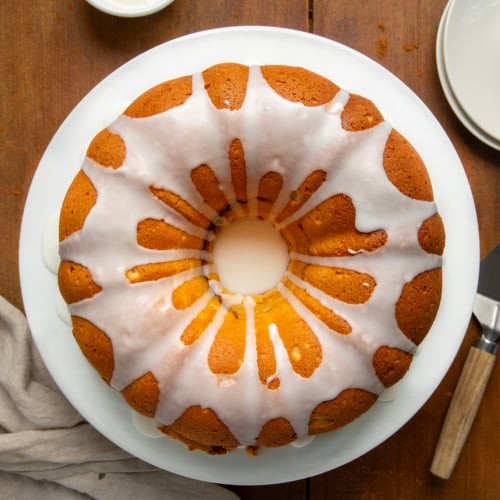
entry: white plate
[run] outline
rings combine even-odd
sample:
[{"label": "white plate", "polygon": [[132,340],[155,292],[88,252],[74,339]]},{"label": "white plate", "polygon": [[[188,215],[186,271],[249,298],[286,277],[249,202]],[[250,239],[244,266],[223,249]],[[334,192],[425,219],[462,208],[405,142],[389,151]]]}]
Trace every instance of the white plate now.
[{"label": "white plate", "polygon": [[436,42],[436,58],[438,74],[444,94],[450,106],[463,125],[477,138],[489,146],[500,151],[500,141],[496,140],[478,127],[469,117],[458,101],[454,93],[449,81],[444,62],[443,45],[443,41],[445,29],[451,2],[449,2],[446,6],[440,21],[437,33]]},{"label": "white plate", "polygon": [[500,121],[499,117],[500,105],[500,0],[455,0],[449,4],[449,9],[444,29],[443,42],[443,58],[450,85],[457,100],[470,119],[484,132],[497,141],[500,141]]},{"label": "white plate", "polygon": [[[134,59],[114,72],[93,89],[72,111],[53,138],[40,162],[27,198],[20,239],[20,276],[25,308],[35,341],[48,368],[62,391],[83,416],[99,431],[122,448],[154,465],[185,476],[213,482],[245,485],[279,483],[315,475],[340,466],[364,454],[392,435],[420,409],[441,381],[457,352],[469,321],[477,283],[479,256],[478,231],[473,200],[460,160],[445,133],[425,105],[398,79],[378,64],[353,50],[332,41],[302,32],[268,27],[239,27],[213,30],[194,34],[165,43]],[[356,421],[342,429],[316,438],[310,445],[300,448],[289,446],[276,449],[263,449],[257,457],[249,457],[242,449],[224,456],[210,456],[200,452],[188,452],[185,446],[168,438],[152,439],[140,434],[134,426],[129,409],[118,395],[106,386],[84,360],[72,338],[70,328],[58,318],[55,305],[58,295],[56,280],[43,264],[40,249],[44,228],[51,215],[58,212],[67,187],[77,171],[89,140],[142,91],[161,81],[198,70],[222,61],[238,61],[244,63],[279,63],[303,66],[323,74],[347,89],[371,98],[392,122],[419,150],[428,167],[434,187],[436,200],[446,228],[447,242],[444,259],[444,282],[442,307],[408,374],[400,384],[397,398],[390,403],[377,402],[371,410]]]}]

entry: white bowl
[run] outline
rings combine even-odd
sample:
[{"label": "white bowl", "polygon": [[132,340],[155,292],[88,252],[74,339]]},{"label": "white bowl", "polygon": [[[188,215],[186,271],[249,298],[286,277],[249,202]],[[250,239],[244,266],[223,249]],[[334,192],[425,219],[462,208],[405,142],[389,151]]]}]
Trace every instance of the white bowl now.
[{"label": "white bowl", "polygon": [[91,5],[97,9],[105,13],[121,17],[140,17],[152,14],[157,12],[171,4],[175,0],[85,0]]}]

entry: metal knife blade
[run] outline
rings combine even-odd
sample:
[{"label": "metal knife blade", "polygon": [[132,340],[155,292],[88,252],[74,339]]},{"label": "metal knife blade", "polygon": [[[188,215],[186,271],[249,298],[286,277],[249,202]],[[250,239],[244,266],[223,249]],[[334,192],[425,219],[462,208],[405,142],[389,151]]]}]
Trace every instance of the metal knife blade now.
[{"label": "metal knife blade", "polygon": [[478,293],[494,300],[500,303],[500,243],[481,261],[478,288]]},{"label": "metal knife blade", "polygon": [[474,313],[482,327],[482,334],[469,351],[448,410],[438,442],[431,468],[432,473],[444,479],[448,479],[453,471],[474,420],[495,362],[498,347],[496,342],[500,336],[500,243],[494,248],[481,263],[478,290],[473,308]]},{"label": "metal knife blade", "polygon": [[480,338],[476,341],[475,346],[492,354],[496,354],[498,347],[496,343],[500,336],[500,244],[498,244],[487,256],[481,263],[478,288],[478,292],[474,303],[473,310],[474,314],[482,326],[483,332]]}]

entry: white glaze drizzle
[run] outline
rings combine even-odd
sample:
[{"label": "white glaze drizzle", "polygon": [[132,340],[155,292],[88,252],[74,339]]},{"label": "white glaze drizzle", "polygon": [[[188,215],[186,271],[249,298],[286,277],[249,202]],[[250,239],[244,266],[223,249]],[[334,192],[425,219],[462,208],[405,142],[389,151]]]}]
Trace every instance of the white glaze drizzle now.
[{"label": "white glaze drizzle", "polygon": [[154,419],[150,418],[131,410],[131,415],[134,425],[139,432],[143,435],[150,438],[160,438],[165,437],[165,434],[160,431],[157,427]]},{"label": "white glaze drizzle", "polygon": [[[108,334],[114,346],[115,368],[111,384],[118,391],[149,370],[159,382],[160,396],[156,419],[161,424],[170,424],[192,405],[213,409],[242,445],[253,444],[264,422],[285,415],[299,436],[305,436],[311,411],[321,402],[335,398],[343,389],[357,387],[379,394],[385,389],[372,370],[372,356],[379,346],[388,345],[414,352],[415,346],[400,332],[394,317],[395,304],[405,283],[422,271],[440,266],[440,257],[426,254],[418,244],[417,233],[421,223],[436,211],[434,203],[412,200],[400,193],[388,179],[383,168],[383,151],[392,126],[385,122],[362,132],[347,132],[341,126],[340,115],[350,95],[342,89],[326,106],[309,107],[283,99],[268,86],[258,67],[251,67],[245,100],[240,110],[215,110],[206,92],[201,74],[193,75],[193,93],[184,104],[148,118],[119,117],[108,129],[121,136],[127,146],[124,164],[117,170],[101,167],[87,157],[82,167],[98,191],[97,201],[81,230],[69,236],[60,245],[61,258],[86,265],[103,292],[70,306],[71,314],[87,318]],[[204,232],[150,194],[149,185],[175,192],[211,219],[224,223],[203,201],[190,179],[191,170],[201,164],[208,164],[217,176],[228,201],[238,210],[227,157],[228,146],[235,137],[241,140],[245,153],[250,215],[256,215],[258,180],[271,169],[283,175],[283,187],[270,216],[271,222],[283,208],[289,196],[314,169],[327,171],[327,179],[310,199],[287,220],[277,225],[281,228],[304,215],[321,202],[338,193],[346,193],[355,204],[357,229],[367,231],[384,228],[389,238],[386,245],[373,253],[355,252],[351,257],[329,258],[291,254],[289,258],[311,263],[352,269],[370,274],[378,283],[370,299],[362,305],[342,304],[287,271],[286,277],[350,322],[352,334],[338,335],[322,323],[281,283],[276,287],[315,332],[322,346],[323,361],[308,380],[293,371],[275,324],[269,327],[276,358],[280,389],[270,390],[258,380],[254,324],[254,302],[251,296],[224,294],[218,282],[210,281],[211,290],[186,310],[178,311],[172,305],[171,294],[183,281],[212,269],[210,264],[161,280],[131,285],[123,273],[138,264],[200,257],[200,252],[186,250],[154,251],[137,246],[136,225],[145,218],[159,218],[194,235],[205,238]],[[247,313],[247,334],[244,363],[234,375],[214,375],[208,367],[207,356],[227,309],[233,304],[243,304]],[[216,293],[221,296],[223,305],[201,337],[188,347],[179,340],[183,330]]]},{"label": "white glaze drizzle", "polygon": [[52,273],[57,274],[60,261],[58,250],[58,245],[59,239],[58,235],[59,221],[59,213],[52,213],[47,220],[42,236],[42,259],[47,269]]}]

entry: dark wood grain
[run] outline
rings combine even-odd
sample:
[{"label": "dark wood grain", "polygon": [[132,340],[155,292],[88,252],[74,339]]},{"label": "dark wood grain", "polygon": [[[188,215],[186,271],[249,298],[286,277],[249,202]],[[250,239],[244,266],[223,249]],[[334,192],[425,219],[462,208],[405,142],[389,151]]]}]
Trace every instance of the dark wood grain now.
[{"label": "dark wood grain", "polygon": [[[500,239],[500,153],[484,145],[467,132],[453,114],[441,90],[435,64],[435,36],[445,0],[381,0],[370,2],[362,0],[245,0],[237,1],[177,0],[161,13],[141,19],[120,19],[100,13],[81,0],[5,0],[0,3],[0,52],[0,215],[2,234],[0,269],[0,294],[22,309],[18,275],[18,240],[24,202],[38,162],[51,138],[68,113],[102,78],[131,58],[160,43],[195,31],[222,26],[257,24],[282,26],[313,32],[348,45],[380,63],[406,83],[428,106],[448,133],[460,156],[474,196],[480,229],[481,255],[485,255]],[[442,422],[468,349],[479,332],[477,325],[472,322],[456,359],[447,375],[424,407],[398,432],[374,450],[350,464],[313,478],[281,485],[254,487],[231,487],[244,499],[303,500],[338,499],[500,499],[500,377],[498,364],[494,369],[475,423],[452,478],[446,482],[433,477],[429,470]]]}]

